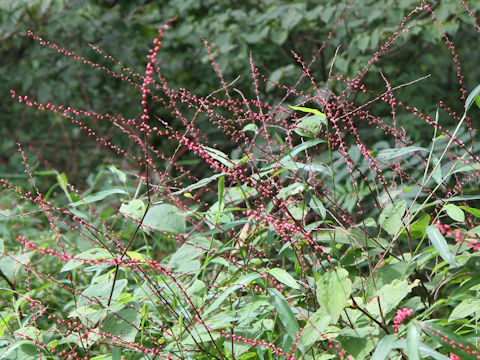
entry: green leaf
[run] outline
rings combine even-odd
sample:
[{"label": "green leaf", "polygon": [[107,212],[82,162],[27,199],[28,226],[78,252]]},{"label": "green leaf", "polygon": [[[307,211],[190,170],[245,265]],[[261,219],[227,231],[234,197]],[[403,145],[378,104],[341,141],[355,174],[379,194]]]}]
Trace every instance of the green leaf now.
[{"label": "green leaf", "polygon": [[[423,214],[420,218],[411,224],[409,228],[409,232],[410,236],[414,239],[419,239],[426,235],[426,228],[430,222],[431,218],[429,214]],[[401,236],[406,237],[407,237],[407,234],[405,230],[401,232]]]},{"label": "green leaf", "polygon": [[[268,291],[271,297],[273,304],[284,327],[289,336],[293,339],[297,338],[297,334],[300,330],[297,320],[295,317],[286,300],[283,296],[278,290],[269,287]],[[300,341],[299,343],[299,349],[300,347]]]},{"label": "green leaf", "polygon": [[232,292],[242,287],[240,286],[242,285],[233,285],[221,294],[223,295],[218,296],[209,308],[202,314],[204,317],[217,309],[225,300]]},{"label": "green leaf", "polygon": [[319,198],[313,195],[312,194],[309,204],[310,208],[316,213],[322,217],[322,219],[325,219],[326,217],[326,210],[323,204]]},{"label": "green leaf", "polygon": [[457,196],[446,199],[436,200],[436,201],[432,203],[435,204],[443,202],[463,201],[477,200],[480,199],[480,195],[466,195],[464,196]]},{"label": "green leaf", "polygon": [[60,271],[61,272],[69,271],[80,266],[85,264],[85,261],[80,261],[83,260],[106,259],[110,259],[114,256],[107,250],[102,248],[93,248],[81,253],[70,260],[64,265]]},{"label": "green leaf", "polygon": [[294,131],[299,135],[305,137],[313,137],[319,133],[322,127],[322,125],[325,121],[325,116],[318,115],[309,116],[304,118],[297,122]]},{"label": "green leaf", "polygon": [[250,318],[251,314],[256,310],[262,306],[268,304],[269,306],[269,302],[270,297],[261,295],[260,296],[256,296],[248,302],[248,304],[241,309],[241,314],[242,314],[239,320],[239,323],[246,320]]},{"label": "green leaf", "polygon": [[452,219],[456,221],[463,222],[465,221],[465,215],[461,208],[455,205],[450,203],[451,204],[446,204],[443,209],[445,210],[448,216]]},{"label": "green leaf", "polygon": [[394,349],[395,342],[398,340],[397,336],[393,335],[389,335],[385,336],[379,341],[373,354],[371,360],[383,360],[387,359],[387,357],[392,349]]},{"label": "green leaf", "polygon": [[222,172],[223,173],[216,174],[207,178],[202,179],[197,182],[186,187],[182,189],[172,193],[172,195],[178,195],[192,191],[192,190],[204,187],[209,183],[214,180],[226,174]]},{"label": "green leaf", "polygon": [[219,204],[222,204],[223,202],[224,193],[225,185],[225,176],[221,176],[218,181],[218,200]]},{"label": "green leaf", "polygon": [[408,327],[407,333],[406,346],[406,353],[408,357],[409,360],[418,360],[420,359],[419,355],[420,337],[420,332],[418,328],[414,323],[410,323]]},{"label": "green leaf", "polygon": [[237,280],[234,284],[239,285],[247,285],[253,281],[261,277],[261,275],[257,272],[252,272],[243,276]]},{"label": "green leaf", "polygon": [[82,322],[83,323],[89,323],[87,322],[93,323],[97,322],[101,317],[105,315],[107,311],[103,309],[98,310],[100,309],[97,307],[91,307],[87,305],[83,306],[80,306],[71,311],[68,315],[69,319],[70,318],[78,317]]},{"label": "green leaf", "polygon": [[475,313],[480,314],[480,299],[466,299],[456,306],[451,313],[448,319],[449,322],[460,319],[464,319],[468,317],[472,314]]},{"label": "green leaf", "polygon": [[435,360],[450,360],[450,357],[447,357],[433,349],[427,345],[421,342],[420,341],[419,350],[422,355],[425,355],[434,359]]},{"label": "green leaf", "polygon": [[162,204],[158,205],[155,205],[150,208],[144,218],[142,225],[147,229],[151,229],[168,232],[177,233],[184,233],[186,229],[186,223],[184,217],[181,212],[177,207],[169,204]]},{"label": "green leaf", "polygon": [[[325,143],[325,140],[319,139],[311,139],[309,140],[304,142],[298,145],[291,149],[290,153],[283,157],[282,159],[285,158],[294,158],[296,155],[305,150],[321,143]],[[281,159],[280,162],[282,161]]]},{"label": "green leaf", "polygon": [[266,166],[261,169],[262,174],[263,173],[267,172],[272,169],[279,166],[294,163],[293,159],[301,152],[320,143],[324,143],[326,141],[319,139],[311,139],[298,145],[291,149],[289,153],[281,157],[279,161],[272,164]]},{"label": "green leaf", "polygon": [[305,186],[303,183],[297,182],[293,182],[293,183],[281,189],[280,189],[278,193],[281,198],[285,200],[290,197],[295,195],[302,194],[305,190]]},{"label": "green leaf", "polygon": [[280,158],[280,160],[261,169],[262,172],[265,172],[278,166],[287,164],[292,163],[296,155],[303,151],[320,143],[324,143],[326,141],[319,139],[311,139],[300,144],[291,149],[291,151],[286,155]]},{"label": "green leaf", "polygon": [[326,115],[318,110],[306,107],[293,106],[289,106],[291,109],[307,113],[313,113],[313,114],[322,116],[326,118]]},{"label": "green leaf", "polygon": [[245,125],[242,129],[242,130],[240,131],[245,132],[249,131],[254,132],[258,131],[258,126],[256,124],[252,123]]},{"label": "green leaf", "polygon": [[478,218],[480,218],[480,210],[475,208],[464,206],[458,206],[462,209],[468,212]]},{"label": "green leaf", "polygon": [[354,359],[359,360],[364,360],[367,355],[375,348],[375,344],[371,336],[379,330],[373,326],[357,326],[354,328],[344,328],[339,332],[339,336],[337,338],[340,342],[342,346],[346,353],[353,356]]},{"label": "green leaf", "polygon": [[208,248],[209,245],[207,239],[201,238],[195,238],[179,247],[176,251],[171,257],[168,263],[168,267],[174,269],[178,272],[185,272],[198,270],[200,266],[199,262],[194,260],[199,257],[205,252],[204,248]]},{"label": "green leaf", "polygon": [[452,296],[455,295],[463,293],[467,293],[473,287],[479,284],[480,284],[480,277],[476,276],[469,279],[463,283],[453,291]]},{"label": "green leaf", "polygon": [[402,219],[405,213],[406,209],[406,203],[404,199],[400,199],[392,203],[387,204],[380,215],[379,220],[379,224],[384,228],[387,233],[391,235],[395,235],[397,231],[401,228],[402,224]]},{"label": "green leaf", "polygon": [[126,308],[118,311],[114,313],[109,313],[106,317],[102,324],[102,330],[121,339],[122,340],[129,343],[134,341],[140,324],[140,312],[135,309],[130,308]]},{"label": "green leaf", "polygon": [[462,167],[452,172],[452,174],[460,172],[466,172],[475,171],[479,171],[480,169],[480,164],[474,163],[474,164],[462,166]]},{"label": "green leaf", "polygon": [[[111,290],[112,288],[113,280],[104,280],[104,281],[92,284],[86,289],[82,292],[82,296],[79,296],[78,301],[78,307],[83,306],[89,304],[93,298],[103,306],[106,306],[110,297]],[[125,278],[120,280],[116,280],[115,283],[114,289],[111,296],[112,301],[116,300],[126,286],[128,281]]]},{"label": "green leaf", "polygon": [[[400,280],[396,279],[392,281],[392,282],[381,287],[377,292],[368,302],[366,306],[368,311],[373,315],[380,316],[380,313],[386,314],[396,308],[399,303],[410,293],[412,288],[418,285],[419,281],[415,281],[410,285],[407,280]],[[381,313],[379,307],[381,307]]]},{"label": "green leaf", "polygon": [[116,168],[116,167],[112,165],[108,167],[109,170],[118,177],[121,182],[124,183],[126,182],[126,174],[122,171]]},{"label": "green leaf", "polygon": [[331,170],[326,166],[318,163],[306,164],[300,162],[296,162],[290,161],[292,162],[285,162],[284,167],[288,169],[295,170],[311,172],[319,172],[325,175],[332,176]]},{"label": "green leaf", "polygon": [[56,175],[56,179],[58,184],[63,191],[64,191],[68,198],[70,198],[69,193],[69,191],[67,187],[68,183],[68,179],[65,173],[59,173],[56,171],[55,170]]},{"label": "green leaf", "polygon": [[302,331],[302,335],[301,339],[306,349],[307,348],[321,338],[324,331],[331,322],[331,318],[324,309],[320,308],[310,317]]},{"label": "green leaf", "polygon": [[456,260],[455,255],[451,252],[445,239],[437,227],[431,225],[426,227],[426,232],[428,237],[434,247],[442,258],[444,260],[449,264],[456,267]]},{"label": "green leaf", "polygon": [[429,152],[428,151],[428,150],[422,147],[412,146],[408,146],[406,147],[400,148],[396,148],[380,150],[377,155],[377,159],[382,160],[387,160],[392,159],[410,154],[414,152],[421,151]]},{"label": "green leaf", "polygon": [[18,340],[20,341],[16,341],[10,344],[5,348],[1,350],[0,351],[0,359],[7,359],[7,356],[11,354],[15,349],[22,345],[28,344],[32,344],[32,341],[28,340]]},{"label": "green leaf", "polygon": [[325,309],[332,319],[332,323],[336,323],[341,313],[346,306],[352,290],[352,283],[348,276],[348,271],[342,268],[335,268],[337,269],[332,269],[325,273],[317,282],[316,296],[321,306]]},{"label": "green leaf", "polygon": [[[421,323],[423,331],[428,335],[439,342],[441,346],[449,352],[455,354],[460,357],[461,360],[478,360],[477,355],[464,351],[468,347],[471,349],[476,349],[476,346],[463,337],[460,336],[446,328],[434,323]],[[459,347],[458,344],[462,344],[462,347]],[[442,340],[444,339],[448,339],[448,341]]]},{"label": "green leaf", "polygon": [[[419,348],[419,352],[423,355],[425,355],[432,358],[436,360],[450,360],[450,358],[436,351],[427,345],[421,342],[420,341]],[[393,345],[394,350],[395,349],[400,349],[405,350],[406,348],[406,340],[397,340]]]},{"label": "green leaf", "polygon": [[140,262],[146,262],[144,255],[138,252],[132,251],[127,251],[126,254],[130,259],[139,261]]},{"label": "green leaf", "polygon": [[138,199],[134,199],[125,204],[122,204],[119,209],[119,212],[125,215],[134,219],[139,220],[142,218],[145,213],[146,208],[144,203],[142,200]]},{"label": "green leaf", "polygon": [[207,154],[228,168],[233,168],[235,165],[228,157],[226,154],[221,151],[207,146],[203,146],[203,148]]},{"label": "green leaf", "polygon": [[76,206],[83,205],[94,202],[100,201],[107,197],[108,196],[115,194],[127,194],[126,190],[120,189],[109,189],[111,190],[107,190],[101,191],[97,193],[92,194],[86,197],[81,200],[69,204],[69,205],[74,207]]},{"label": "green leaf", "polygon": [[295,280],[288,272],[283,269],[279,268],[273,268],[268,270],[268,272],[271,276],[275,277],[278,281],[294,289],[300,289],[300,287]]},{"label": "green leaf", "polygon": [[112,351],[112,360],[121,360],[122,350],[122,348],[120,347],[114,347]]},{"label": "green leaf", "polygon": [[437,184],[441,184],[444,180],[442,172],[442,169],[440,165],[437,166],[438,162],[439,164],[439,159],[433,154],[431,154],[432,165],[432,169],[436,167],[435,171],[432,174],[432,178]]},{"label": "green leaf", "polygon": [[[111,355],[107,354],[105,355],[100,355],[90,358],[90,360],[112,360]],[[88,334],[89,338],[90,338],[90,337],[91,333]],[[92,343],[96,342],[94,341],[92,341]],[[89,340],[91,341],[90,339]]]},{"label": "green leaf", "polygon": [[480,94],[480,84],[475,87],[475,88],[469,95],[466,100],[465,105],[465,114],[467,113],[471,106],[474,101],[476,101],[477,98]]}]

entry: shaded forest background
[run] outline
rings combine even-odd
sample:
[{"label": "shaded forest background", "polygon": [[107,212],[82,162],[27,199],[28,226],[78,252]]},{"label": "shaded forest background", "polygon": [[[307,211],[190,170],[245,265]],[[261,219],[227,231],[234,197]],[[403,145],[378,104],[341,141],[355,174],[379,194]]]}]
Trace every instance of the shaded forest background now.
[{"label": "shaded forest background", "polygon": [[[335,50],[339,49],[333,68],[333,75],[353,76],[363,67],[395,29],[401,19],[416,7],[417,1],[378,0],[353,2],[324,1],[244,0],[240,1],[194,0],[150,1],[19,0],[0,2],[0,105],[1,111],[0,173],[7,177],[21,177],[23,170],[15,143],[20,137],[27,153],[42,153],[43,164],[63,172],[74,182],[81,183],[102,160],[103,154],[92,150],[91,157],[77,157],[74,143],[91,142],[93,150],[98,147],[94,139],[86,137],[78,129],[66,130],[66,120],[45,112],[32,111],[13,101],[9,95],[10,88],[35,98],[42,102],[70,105],[86,110],[132,117],[139,115],[140,92],[120,81],[113,80],[104,73],[40,46],[25,34],[29,30],[101,65],[111,66],[111,62],[86,45],[92,43],[134,71],[142,71],[150,42],[165,19],[177,17],[166,35],[159,57],[163,74],[173,88],[187,88],[202,97],[219,88],[218,76],[212,68],[203,40],[209,41],[227,83],[236,79],[235,85],[248,98],[253,90],[249,56],[263,75],[272,81],[293,86],[301,73],[301,66],[295,59],[294,52],[308,62],[335,27],[335,32],[312,70],[320,88],[324,88]],[[426,114],[433,115],[440,100],[458,111],[462,105],[456,77],[457,67],[442,37],[442,33],[428,13],[422,11],[414,14],[411,20],[415,25],[411,30],[404,32],[391,50],[372,67],[364,82],[370,89],[387,89],[381,71],[394,87],[430,74],[429,78],[413,86],[400,89],[397,93]],[[480,47],[471,45],[477,42],[478,34],[459,0],[436,1],[432,6],[446,33],[456,45],[455,49],[462,62],[462,72],[468,75],[467,89],[472,89],[480,80],[477,61],[480,57]],[[398,121],[413,142],[422,140],[422,125],[399,113]],[[200,127],[210,135],[212,141],[228,152],[228,140],[199,118]],[[283,97],[284,92],[276,87],[262,84],[262,99],[274,103]],[[173,115],[158,109],[164,120],[174,124]],[[382,133],[367,126],[367,130],[377,142]],[[346,14],[346,19],[337,26],[336,20],[346,8],[351,8]],[[304,81],[298,89],[310,94],[313,88]],[[377,103],[372,106],[383,106],[386,118],[391,116],[389,107]],[[354,101],[360,105],[369,98],[358,95]],[[341,92],[343,84],[332,83],[329,87]],[[470,1],[470,8],[475,9],[480,6],[480,1]],[[120,65],[114,65],[112,70],[120,70]],[[162,144],[157,142],[156,146],[161,152]]]}]

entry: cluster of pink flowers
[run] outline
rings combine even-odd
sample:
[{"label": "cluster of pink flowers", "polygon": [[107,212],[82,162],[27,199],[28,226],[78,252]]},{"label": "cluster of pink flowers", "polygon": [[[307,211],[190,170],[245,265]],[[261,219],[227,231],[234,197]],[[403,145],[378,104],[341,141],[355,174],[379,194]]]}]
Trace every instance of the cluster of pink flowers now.
[{"label": "cluster of pink flowers", "polygon": [[466,242],[468,246],[472,248],[476,251],[480,251],[480,241],[474,238],[474,235],[469,233],[463,234],[461,229],[455,228],[457,229],[452,229],[449,224],[443,224],[437,220],[435,225],[440,231],[444,236],[454,236],[455,243],[462,242]]},{"label": "cluster of pink flowers", "polygon": [[393,322],[394,322],[393,328],[395,328],[395,333],[397,333],[400,326],[402,324],[406,317],[410,317],[412,315],[413,311],[413,310],[408,308],[405,308],[397,310],[396,315],[394,318]]}]

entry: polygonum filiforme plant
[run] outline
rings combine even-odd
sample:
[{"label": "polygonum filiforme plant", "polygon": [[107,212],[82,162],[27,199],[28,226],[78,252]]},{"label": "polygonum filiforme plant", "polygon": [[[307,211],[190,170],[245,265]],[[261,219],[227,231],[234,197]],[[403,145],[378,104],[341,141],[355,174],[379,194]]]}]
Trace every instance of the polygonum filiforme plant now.
[{"label": "polygonum filiforme plant", "polygon": [[[9,238],[0,243],[4,309],[0,326],[4,338],[1,356],[89,359],[111,354],[112,358],[153,359],[248,359],[252,358],[321,359],[448,358],[479,359],[474,343],[480,304],[477,299],[478,210],[475,205],[480,163],[475,142],[478,133],[467,115],[480,93],[479,86],[467,96],[459,59],[453,44],[444,31],[444,39],[457,69],[461,101],[465,103],[464,116],[459,116],[443,104],[440,108],[459,123],[453,131],[442,127],[438,110],[435,119],[398,97],[398,89],[429,79],[425,76],[393,87],[394,79],[381,72],[386,90],[368,88],[363,79],[404,33],[416,26],[412,18],[419,13],[430,14],[435,26],[442,27],[432,7],[424,1],[402,20],[366,65],[353,77],[333,73],[334,56],[327,83],[320,87],[311,70],[327,40],[310,63],[294,54],[303,74],[294,87],[269,83],[286,93],[275,105],[262,101],[262,90],[267,80],[250,56],[253,96],[249,98],[221,73],[212,44],[203,42],[220,86],[205,97],[187,89],[173,89],[163,74],[158,58],[162,56],[162,39],[172,19],[166,22],[151,45],[144,74],[135,73],[124,66],[119,73],[29,32],[29,36],[50,49],[121,80],[139,92],[139,116],[132,119],[51,103],[44,104],[12,89],[12,98],[28,107],[56,114],[99,144],[99,150],[116,157],[98,169],[86,190],[69,182],[66,175],[53,169],[31,170],[35,160],[20,139],[18,146],[28,183],[19,185],[0,178],[3,189],[2,211],[9,221]],[[424,142],[412,144],[397,117],[401,113],[432,127]],[[364,139],[365,128],[383,131],[383,142]],[[391,122],[375,112],[374,105],[382,103],[390,107]],[[38,185],[39,178],[54,175],[56,182],[46,191]],[[314,87],[311,95],[297,89],[304,81]],[[110,122],[115,133],[93,126],[101,122]],[[92,49],[117,65],[118,61],[93,45]],[[352,4],[338,17],[333,34]],[[358,104],[355,93],[371,99]],[[329,86],[333,80],[340,84],[340,90]],[[174,121],[166,121],[160,113],[167,113]],[[162,150],[153,145],[162,139]]]}]

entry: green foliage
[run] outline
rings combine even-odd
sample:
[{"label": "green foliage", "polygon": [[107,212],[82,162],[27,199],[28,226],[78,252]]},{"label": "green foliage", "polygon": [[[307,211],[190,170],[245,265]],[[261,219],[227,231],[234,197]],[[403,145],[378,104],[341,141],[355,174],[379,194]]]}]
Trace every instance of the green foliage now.
[{"label": "green foliage", "polygon": [[[104,359],[304,359],[422,359],[477,358],[480,276],[478,267],[480,225],[478,135],[474,120],[480,85],[461,97],[454,93],[455,74],[448,76],[445,69],[459,65],[441,46],[446,37],[465,39],[455,48],[475,59],[474,34],[465,26],[473,20],[458,2],[446,1],[432,5],[439,28],[427,8],[412,1],[367,1],[351,5],[326,1],[178,1],[156,2],[39,0],[0,3],[2,53],[6,66],[0,72],[0,80],[33,101],[71,104],[88,112],[49,111],[20,97],[21,104],[11,105],[2,129],[5,140],[0,147],[17,155],[0,160],[0,298],[0,359],[57,359],[73,353],[79,358]],[[35,34],[84,51],[85,42],[97,44],[105,53],[91,50],[93,69],[77,59],[41,47],[20,35],[29,27]],[[166,18],[176,18],[162,40],[157,64],[149,59],[155,70],[150,84],[141,70],[152,39]],[[390,79],[401,85],[428,70],[433,74],[430,81],[391,90]],[[302,64],[317,51],[332,30],[330,42],[310,70]],[[433,122],[429,115],[440,97],[447,102]],[[398,35],[392,49],[379,57],[375,53]],[[109,70],[125,77],[111,79]],[[121,62],[111,62],[104,54],[110,54]],[[468,83],[478,81],[467,71]],[[202,36],[210,45],[201,48]],[[407,27],[397,27],[404,19]]]}]

